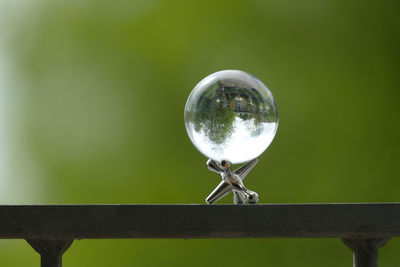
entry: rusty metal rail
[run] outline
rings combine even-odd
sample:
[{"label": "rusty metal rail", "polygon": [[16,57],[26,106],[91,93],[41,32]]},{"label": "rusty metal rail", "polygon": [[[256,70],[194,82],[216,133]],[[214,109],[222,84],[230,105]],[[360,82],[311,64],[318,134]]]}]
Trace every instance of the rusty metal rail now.
[{"label": "rusty metal rail", "polygon": [[376,267],[379,248],[388,242],[390,238],[400,236],[400,203],[375,203],[373,204],[298,204],[244,205],[240,206],[228,205],[19,205],[15,206],[7,205],[0,206],[0,239],[25,239],[41,256],[42,266],[47,267],[61,266],[62,255],[75,239],[130,238],[288,238],[340,238],[354,253],[354,267]]}]

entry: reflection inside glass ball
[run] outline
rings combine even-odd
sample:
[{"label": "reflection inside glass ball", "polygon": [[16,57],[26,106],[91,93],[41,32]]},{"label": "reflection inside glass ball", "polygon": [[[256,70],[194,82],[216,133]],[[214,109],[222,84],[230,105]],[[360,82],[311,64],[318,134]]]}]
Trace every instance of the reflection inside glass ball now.
[{"label": "reflection inside glass ball", "polygon": [[271,93],[263,83],[253,76],[242,71],[232,70],[227,70],[214,73],[205,78],[194,88],[187,101],[185,108],[185,124],[189,137],[198,150],[209,158],[219,161],[228,160],[234,163],[242,163],[258,157],[271,143],[275,135],[278,125],[278,116],[276,103]]}]

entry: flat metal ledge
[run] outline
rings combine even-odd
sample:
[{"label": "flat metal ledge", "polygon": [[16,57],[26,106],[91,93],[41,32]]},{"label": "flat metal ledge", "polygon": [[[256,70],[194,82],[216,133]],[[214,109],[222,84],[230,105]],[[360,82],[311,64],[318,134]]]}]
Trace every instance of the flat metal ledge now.
[{"label": "flat metal ledge", "polygon": [[313,238],[336,237],[348,239],[361,238],[383,238],[400,236],[400,203],[378,203],[374,204],[266,204],[233,206],[235,205],[14,205],[0,205],[0,239],[34,239],[61,240],[107,238],[258,238]]}]

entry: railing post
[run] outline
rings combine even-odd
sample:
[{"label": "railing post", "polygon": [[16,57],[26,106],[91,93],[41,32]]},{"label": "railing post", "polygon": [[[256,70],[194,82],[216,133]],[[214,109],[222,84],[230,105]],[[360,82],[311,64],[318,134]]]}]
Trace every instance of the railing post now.
[{"label": "railing post", "polygon": [[62,257],[65,251],[69,248],[73,241],[74,240],[49,240],[33,239],[29,239],[25,241],[27,241],[34,249],[37,252],[41,255],[41,267],[62,267]]},{"label": "railing post", "polygon": [[378,252],[379,248],[384,246],[391,238],[368,238],[364,239],[341,239],[353,252],[353,267],[378,267]]}]

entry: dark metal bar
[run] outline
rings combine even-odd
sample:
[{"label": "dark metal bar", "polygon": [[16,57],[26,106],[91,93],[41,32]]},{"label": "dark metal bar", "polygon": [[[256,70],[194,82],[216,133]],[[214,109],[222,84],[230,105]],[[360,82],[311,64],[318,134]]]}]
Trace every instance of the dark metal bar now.
[{"label": "dark metal bar", "polygon": [[353,252],[353,267],[378,267],[378,252],[379,248],[385,245],[391,238],[372,238],[368,239],[341,239]]},{"label": "dark metal bar", "polygon": [[44,239],[49,240],[69,240],[87,238],[304,238],[337,237],[346,239],[385,238],[400,236],[400,203],[391,204],[284,204],[262,205],[108,205],[44,205],[0,206],[0,238]]},{"label": "dark metal bar", "polygon": [[65,251],[69,248],[73,241],[71,240],[41,240],[29,239],[25,241],[27,241],[35,250],[37,252],[41,255],[41,267],[62,267],[62,257]]}]

